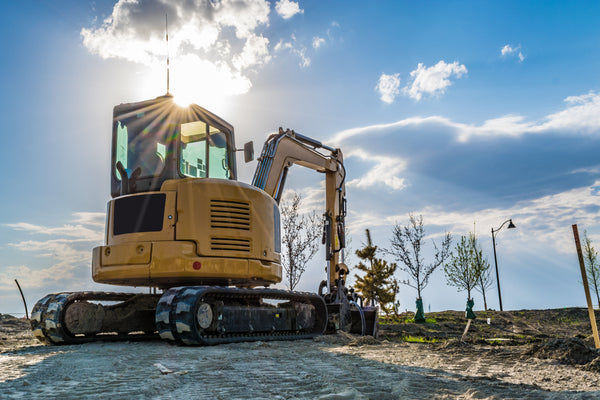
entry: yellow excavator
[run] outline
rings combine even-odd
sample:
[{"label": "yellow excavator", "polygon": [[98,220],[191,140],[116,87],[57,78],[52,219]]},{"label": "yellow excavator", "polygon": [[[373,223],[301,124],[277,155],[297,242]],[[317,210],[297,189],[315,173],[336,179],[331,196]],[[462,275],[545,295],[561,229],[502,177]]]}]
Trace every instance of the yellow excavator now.
[{"label": "yellow excavator", "polygon": [[[34,335],[47,344],[80,343],[101,340],[140,340],[158,337],[184,345],[208,345],[253,340],[282,340],[308,338],[338,330],[375,335],[377,331],[377,310],[361,307],[359,295],[344,287],[349,268],[340,261],[345,245],[345,170],[341,151],[290,130],[271,135],[265,143],[251,185],[237,181],[236,152],[233,127],[218,116],[197,105],[179,107],[168,94],[152,100],[120,105],[114,107],[111,164],[111,198],[107,207],[105,245],[93,248],[92,275],[95,282],[125,286],[148,287],[150,293],[79,292],[50,294],[39,301],[33,309],[31,323]],[[323,236],[327,264],[326,277],[315,294],[267,288],[282,280],[279,204],[288,170],[294,163],[325,174],[326,200]],[[246,163],[254,158],[252,142],[243,146]]]}]

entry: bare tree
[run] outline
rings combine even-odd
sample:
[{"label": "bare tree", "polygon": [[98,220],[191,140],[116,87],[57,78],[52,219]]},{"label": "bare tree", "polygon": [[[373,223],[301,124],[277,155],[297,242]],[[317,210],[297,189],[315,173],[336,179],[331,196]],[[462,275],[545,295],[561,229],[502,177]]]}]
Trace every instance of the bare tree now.
[{"label": "bare tree", "polygon": [[593,290],[597,296],[598,306],[600,309],[600,296],[599,292],[600,288],[600,265],[598,261],[598,253],[592,245],[591,241],[587,235],[587,231],[584,231],[583,247],[584,259],[588,281],[591,290]]},{"label": "bare tree", "polygon": [[491,266],[487,260],[483,256],[483,251],[479,246],[475,234],[471,234],[469,238],[470,243],[474,253],[474,258],[473,262],[477,265],[475,266],[480,270],[480,274],[479,279],[474,288],[481,293],[483,297],[484,303],[484,308],[486,311],[488,310],[486,297],[486,291],[492,287],[494,283],[493,278],[491,272]]},{"label": "bare tree", "polygon": [[306,268],[307,264],[318,250],[322,227],[321,221],[316,212],[303,215],[299,214],[299,210],[301,202],[301,197],[298,193],[294,193],[289,200],[282,202],[280,209],[283,235],[282,238],[282,266],[286,272],[286,284],[290,290],[294,290]]},{"label": "bare tree", "polygon": [[448,232],[445,235],[440,249],[432,240],[435,250],[434,261],[429,264],[425,264],[421,251],[424,244],[425,235],[422,216],[416,218],[411,214],[409,214],[409,225],[405,226],[395,225],[391,242],[391,250],[387,251],[405,266],[400,266],[401,269],[409,274],[409,279],[401,282],[417,290],[417,300],[422,299],[422,292],[429,282],[430,276],[439,266],[443,264],[450,254],[451,236]]}]

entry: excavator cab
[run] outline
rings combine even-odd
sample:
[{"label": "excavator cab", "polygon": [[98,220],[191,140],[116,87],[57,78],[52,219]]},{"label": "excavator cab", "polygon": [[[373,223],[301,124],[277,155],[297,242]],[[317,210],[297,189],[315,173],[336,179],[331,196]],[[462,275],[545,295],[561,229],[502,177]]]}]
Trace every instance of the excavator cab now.
[{"label": "excavator cab", "polygon": [[152,100],[136,103],[122,104],[114,108],[112,143],[111,176],[111,194],[113,198],[124,195],[159,190],[164,182],[171,179],[198,178],[236,179],[235,149],[233,127],[222,119],[199,106],[193,104],[187,107],[179,107],[169,94]]}]

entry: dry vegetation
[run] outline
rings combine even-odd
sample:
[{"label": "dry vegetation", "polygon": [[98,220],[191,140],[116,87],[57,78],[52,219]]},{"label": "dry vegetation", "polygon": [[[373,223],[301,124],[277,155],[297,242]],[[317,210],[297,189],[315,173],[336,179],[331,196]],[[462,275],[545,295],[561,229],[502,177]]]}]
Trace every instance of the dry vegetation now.
[{"label": "dry vegetation", "polygon": [[[552,338],[578,338],[584,340],[589,346],[593,345],[592,332],[587,309],[581,308],[566,308],[562,309],[506,311],[480,311],[476,312],[477,317],[470,326],[467,339],[468,343],[517,345],[531,343],[539,343]],[[409,313],[401,314],[397,317],[381,319],[381,335],[389,340],[395,341],[408,336],[418,337],[428,341],[437,341],[461,337],[466,325],[465,313],[456,311],[427,313],[427,323],[417,324],[410,322],[413,314]],[[596,317],[600,323],[600,311]],[[486,323],[489,317],[490,323]]]}]

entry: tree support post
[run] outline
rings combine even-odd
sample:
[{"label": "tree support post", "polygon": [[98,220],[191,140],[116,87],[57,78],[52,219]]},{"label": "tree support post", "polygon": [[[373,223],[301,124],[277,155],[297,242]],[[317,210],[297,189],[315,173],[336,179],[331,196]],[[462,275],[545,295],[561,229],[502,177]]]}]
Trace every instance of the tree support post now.
[{"label": "tree support post", "polygon": [[572,226],[574,237],[576,247],[579,261],[583,284],[587,302],[590,321],[591,323],[595,346],[596,350],[600,348],[600,340],[594,311],[591,298],[585,267],[584,260],[579,237],[578,231],[577,224],[573,224]]}]

